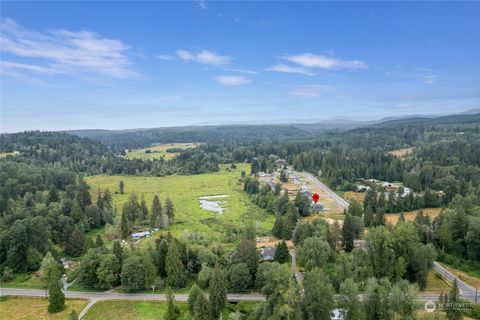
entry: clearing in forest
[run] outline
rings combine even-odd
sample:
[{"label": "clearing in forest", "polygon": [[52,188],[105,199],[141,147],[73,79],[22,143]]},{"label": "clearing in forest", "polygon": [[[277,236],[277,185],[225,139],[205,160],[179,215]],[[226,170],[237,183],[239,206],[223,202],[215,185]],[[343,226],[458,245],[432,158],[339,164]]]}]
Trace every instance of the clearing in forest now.
[{"label": "clearing in forest", "polygon": [[408,148],[402,148],[387,152],[390,154],[397,157],[402,158],[403,158],[407,156],[413,152],[414,148],[412,147]]},{"label": "clearing in forest", "polygon": [[[442,209],[443,208],[425,208],[421,209],[407,212],[404,212],[404,216],[406,221],[414,221],[417,213],[418,211],[422,210],[424,214],[429,216],[431,220],[432,220],[439,215]],[[384,215],[387,221],[388,222],[392,224],[396,224],[400,216],[400,213],[389,213]]]},{"label": "clearing in forest", "polygon": [[195,143],[169,143],[171,144],[166,144],[151,146],[151,147],[133,150],[127,153],[126,158],[129,159],[141,159],[146,160],[159,159],[163,157],[167,160],[173,158],[180,153],[174,149],[185,149],[194,148],[199,145]]}]

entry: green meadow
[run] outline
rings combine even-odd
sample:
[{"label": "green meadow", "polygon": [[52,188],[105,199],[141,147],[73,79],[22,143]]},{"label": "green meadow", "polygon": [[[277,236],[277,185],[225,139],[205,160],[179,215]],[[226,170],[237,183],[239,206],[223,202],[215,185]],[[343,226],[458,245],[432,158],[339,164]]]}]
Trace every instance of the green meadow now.
[{"label": "green meadow", "polygon": [[[180,237],[192,235],[201,242],[209,243],[218,242],[229,242],[232,235],[243,227],[246,221],[252,221],[256,226],[259,234],[266,234],[273,227],[274,217],[252,203],[239,180],[242,170],[249,170],[249,166],[245,164],[239,164],[236,169],[230,169],[230,166],[223,165],[219,172],[185,176],[178,175],[159,177],[121,176],[98,175],[87,177],[86,181],[91,187],[92,195],[95,195],[98,189],[104,190],[109,189],[113,197],[113,203],[119,213],[123,203],[127,201],[133,192],[141,199],[143,193],[149,208],[155,195],[159,196],[163,204],[167,196],[171,198],[175,206],[175,219],[173,223],[168,229],[174,236]],[[225,208],[223,215],[201,209],[198,198],[204,196],[212,196],[214,195],[229,195],[229,197],[218,199],[224,203],[223,208]],[[120,180],[125,183],[125,191],[124,195],[117,193]]]},{"label": "green meadow", "polygon": [[[149,301],[100,301],[93,305],[82,319],[89,320],[114,319],[118,320],[151,319],[163,319],[167,309],[167,302]],[[223,313],[223,319],[228,319],[236,313],[245,315],[253,311],[257,305],[256,303],[248,302],[242,302],[237,305],[229,304],[228,303]],[[188,310],[188,305],[185,303],[176,303],[181,312],[179,320],[193,319]]]},{"label": "green meadow", "polygon": [[172,152],[167,152],[168,149],[177,148],[185,149],[197,147],[195,143],[170,143],[172,144],[167,144],[152,146],[147,148],[137,149],[131,151],[127,153],[126,158],[129,159],[137,159],[150,160],[163,158],[168,159],[172,159],[180,153]]}]

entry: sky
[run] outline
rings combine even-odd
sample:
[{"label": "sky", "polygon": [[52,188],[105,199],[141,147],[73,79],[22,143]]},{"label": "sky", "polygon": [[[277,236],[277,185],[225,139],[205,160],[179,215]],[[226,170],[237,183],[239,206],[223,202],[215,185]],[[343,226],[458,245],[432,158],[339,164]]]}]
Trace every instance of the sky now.
[{"label": "sky", "polygon": [[149,1],[89,1],[85,2],[63,1],[44,2],[2,1],[0,5],[0,131],[87,129],[119,129],[193,125],[313,122],[326,119],[370,120],[389,116],[457,113],[480,106],[480,2],[343,2],[284,2],[183,1],[171,2]]}]

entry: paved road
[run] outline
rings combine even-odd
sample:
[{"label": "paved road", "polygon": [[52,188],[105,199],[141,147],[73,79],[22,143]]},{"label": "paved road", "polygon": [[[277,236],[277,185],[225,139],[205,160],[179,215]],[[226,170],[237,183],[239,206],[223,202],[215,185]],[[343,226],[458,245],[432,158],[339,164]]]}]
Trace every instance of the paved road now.
[{"label": "paved road", "polygon": [[[153,294],[131,293],[98,292],[97,292],[64,291],[65,297],[70,298],[84,299],[89,300],[89,302],[79,315],[80,320],[96,302],[104,300],[134,300],[147,301],[151,300],[160,301],[167,301],[165,294]],[[18,296],[39,297],[46,298],[46,290],[32,289],[8,288],[0,288],[0,296]],[[243,301],[265,301],[264,295],[258,294],[228,294],[227,297],[228,301],[232,302]],[[184,302],[188,301],[188,294],[175,294],[175,300]]]},{"label": "paved road", "polygon": [[[100,301],[101,300],[144,300],[167,301],[165,294],[128,293],[100,292],[64,291],[65,297],[70,298],[76,298]],[[5,288],[0,288],[0,296],[4,295],[21,296],[45,297],[45,290],[35,289]],[[239,301],[263,301],[266,299],[260,294],[228,294],[227,299],[232,302]],[[178,301],[188,301],[188,294],[175,294],[175,299]]]},{"label": "paved road", "polygon": [[[447,280],[448,282],[452,282],[456,279],[462,298],[468,300],[475,301],[476,296],[476,292],[475,288],[472,287],[461,280],[452,273],[445,268],[439,263],[435,261],[433,267],[436,272],[443,278]],[[480,299],[478,296],[477,298],[477,302],[479,298]]]},{"label": "paved road", "polygon": [[292,271],[294,274],[297,281],[301,288],[303,285],[304,274],[298,271],[297,268],[296,257],[296,253],[295,249],[290,249],[289,252],[291,257],[291,261]]},{"label": "paved road", "polygon": [[336,201],[337,205],[343,209],[347,209],[349,205],[349,203],[344,199],[338,195],[332,190],[327,186],[316,178],[316,177],[309,173],[304,171],[303,173],[305,178],[307,179],[313,184],[328,194]]}]

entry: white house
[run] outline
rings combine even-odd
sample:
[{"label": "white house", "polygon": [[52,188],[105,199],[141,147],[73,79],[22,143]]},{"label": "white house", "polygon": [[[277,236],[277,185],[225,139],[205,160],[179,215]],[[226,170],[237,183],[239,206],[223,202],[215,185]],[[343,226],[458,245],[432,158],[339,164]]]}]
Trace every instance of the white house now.
[{"label": "white house", "polygon": [[146,237],[147,238],[151,236],[151,235],[150,231],[146,231],[144,232],[132,233],[131,236],[132,240],[138,240],[138,239]]}]

